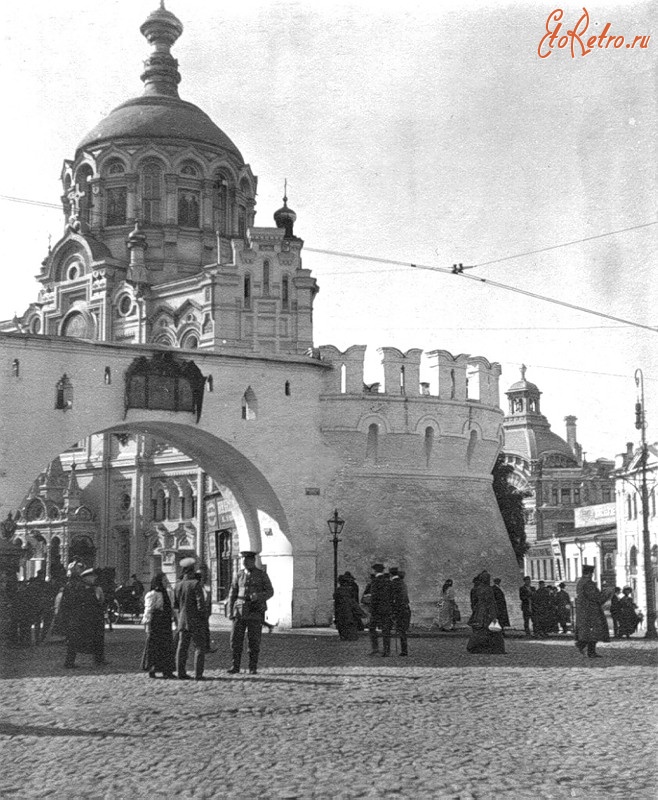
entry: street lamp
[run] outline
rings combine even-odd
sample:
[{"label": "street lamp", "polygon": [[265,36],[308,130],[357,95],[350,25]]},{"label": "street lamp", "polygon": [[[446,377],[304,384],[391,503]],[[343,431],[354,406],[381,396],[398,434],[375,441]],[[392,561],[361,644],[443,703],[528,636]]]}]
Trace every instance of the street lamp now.
[{"label": "street lamp", "polygon": [[649,508],[647,484],[647,474],[648,446],[646,440],[646,424],[644,395],[643,374],[641,369],[636,369],[635,374],[635,384],[639,391],[639,396],[635,406],[636,419],[635,424],[636,428],[641,431],[641,486],[643,551],[646,609],[646,639],[658,639],[658,634],[656,630],[655,586],[651,560],[651,544],[649,526]]},{"label": "street lamp", "polygon": [[338,544],[341,540],[339,536],[345,524],[344,520],[340,518],[337,509],[335,509],[333,516],[327,521],[332,537],[334,556],[334,588],[336,588],[338,583],[338,568],[337,564],[338,550]]}]

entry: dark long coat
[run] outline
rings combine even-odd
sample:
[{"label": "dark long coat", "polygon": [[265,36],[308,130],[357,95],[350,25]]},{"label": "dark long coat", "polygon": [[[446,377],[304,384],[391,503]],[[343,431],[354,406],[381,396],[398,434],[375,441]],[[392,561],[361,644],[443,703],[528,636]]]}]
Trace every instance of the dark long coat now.
[{"label": "dark long coat", "polygon": [[582,642],[593,642],[602,641],[606,642],[610,639],[607,621],[602,607],[606,599],[589,575],[580,578],[576,588],[576,640]]},{"label": "dark long coat", "polygon": [[397,577],[390,580],[391,603],[393,621],[398,632],[407,631],[410,625],[411,613],[408,592],[405,582],[402,578]]},{"label": "dark long coat", "polygon": [[177,631],[187,631],[196,636],[205,636],[205,628],[207,620],[206,609],[206,602],[200,581],[191,575],[186,575],[176,584],[174,598],[174,607],[177,613]]},{"label": "dark long coat", "polygon": [[97,653],[98,643],[104,636],[104,616],[103,605],[99,598],[95,586],[87,584],[80,578],[76,576],[68,581],[63,590],[59,611],[62,617],[62,628],[68,643],[76,652],[87,653]]},{"label": "dark long coat", "polygon": [[354,598],[354,593],[352,587],[348,584],[340,584],[334,593],[334,614],[336,627],[339,633],[340,638],[344,640],[358,639],[359,621],[364,613],[359,605]]},{"label": "dark long coat", "polygon": [[501,588],[495,584],[492,586],[497,612],[497,618],[501,628],[510,627],[510,622],[505,595]]}]

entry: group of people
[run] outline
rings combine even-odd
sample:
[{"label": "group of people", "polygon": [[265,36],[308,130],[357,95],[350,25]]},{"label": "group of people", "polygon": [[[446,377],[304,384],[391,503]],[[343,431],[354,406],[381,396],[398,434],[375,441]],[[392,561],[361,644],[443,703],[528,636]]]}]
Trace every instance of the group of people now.
[{"label": "group of people", "polygon": [[11,607],[10,611],[11,627],[8,644],[18,646],[25,646],[38,645],[44,641],[50,631],[54,617],[55,598],[62,585],[56,580],[46,581],[44,570],[39,570],[36,576],[26,581],[15,581],[11,595]]},{"label": "group of people", "polygon": [[387,571],[383,563],[374,563],[371,568],[370,580],[364,589],[359,602],[359,588],[351,573],[347,572],[338,577],[338,585],[334,593],[334,620],[341,640],[357,640],[360,630],[365,630],[366,618],[369,631],[371,650],[371,655],[379,655],[379,633],[381,630],[382,657],[389,657],[391,653],[391,640],[393,632],[397,635],[400,645],[399,656],[408,656],[408,638],[407,633],[410,625],[411,613],[407,587],[404,578],[406,574],[396,567],[390,567]]},{"label": "group of people", "polygon": [[[194,680],[203,681],[206,653],[212,652],[209,621],[211,613],[211,600],[192,557],[180,562],[182,573],[173,593],[173,605],[162,572],[156,575],[145,598],[145,610],[143,620],[146,630],[146,642],[141,666],[154,678],[159,671],[165,678],[174,678],[174,668],[180,681],[192,678],[186,670],[190,646],[194,648]],[[248,666],[250,674],[257,674],[261,640],[268,600],[273,596],[273,587],[266,572],[256,567],[256,552],[242,551],[242,567],[233,580],[228,601],[228,616],[233,622],[230,641],[232,664],[227,672],[234,675],[240,672],[245,635],[248,643]],[[172,635],[172,622],[175,618],[176,632]]]},{"label": "group of people", "polygon": [[572,603],[564,582],[559,583],[558,588],[552,585],[548,585],[541,579],[536,588],[532,585],[530,576],[525,576],[522,585],[519,590],[525,633],[529,636],[533,635],[538,638],[546,638],[550,635],[561,631],[566,634],[571,620]]},{"label": "group of people", "polygon": [[[142,622],[147,636],[140,666],[153,679],[159,674],[166,679],[189,680],[192,676],[186,671],[190,648],[194,650],[193,668],[195,680],[204,680],[205,654],[216,651],[212,648],[210,635],[211,597],[194,558],[185,558],[180,563],[180,577],[173,590],[163,572],[158,572],[152,579],[149,591],[144,594]],[[91,653],[95,664],[106,664],[104,644],[106,599],[103,590],[98,583],[98,570],[84,567],[80,562],[73,562],[68,566],[66,583],[55,599],[54,606],[58,629],[64,636],[66,643],[65,669],[75,669],[77,653]],[[240,672],[245,636],[248,642],[249,673],[257,674],[262,628],[268,625],[265,621],[267,602],[273,595],[273,588],[266,571],[256,568],[256,553],[245,550],[242,554],[242,568],[234,577],[228,600],[228,616],[232,621],[231,644],[232,666],[227,670],[232,675]]]}]

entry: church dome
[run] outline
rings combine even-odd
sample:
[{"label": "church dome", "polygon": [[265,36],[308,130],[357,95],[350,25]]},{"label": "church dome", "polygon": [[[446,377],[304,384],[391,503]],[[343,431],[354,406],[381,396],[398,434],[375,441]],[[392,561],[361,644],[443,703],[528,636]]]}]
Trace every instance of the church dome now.
[{"label": "church dome", "polygon": [[144,86],[144,92],[142,96],[127,101],[117,107],[84,136],[76,150],[76,156],[83,150],[99,144],[124,139],[142,141],[182,140],[186,143],[205,145],[228,153],[244,165],[243,159],[239,151],[227,135],[198,107],[181,99],[178,94],[178,85],[181,79],[177,60],[170,54],[170,49],[184,30],[176,16],[164,8],[164,1],[159,8],[150,14],[140,29],[153,49],[149,57],[144,63],[144,71],[141,76]]},{"label": "church dome", "polygon": [[126,101],[116,108],[87,134],[77,146],[76,155],[82,150],[111,140],[126,139],[149,141],[167,139],[177,139],[195,143],[226,151],[243,163],[242,155],[227,135],[211,120],[209,116],[194,104],[164,95],[147,95]]}]

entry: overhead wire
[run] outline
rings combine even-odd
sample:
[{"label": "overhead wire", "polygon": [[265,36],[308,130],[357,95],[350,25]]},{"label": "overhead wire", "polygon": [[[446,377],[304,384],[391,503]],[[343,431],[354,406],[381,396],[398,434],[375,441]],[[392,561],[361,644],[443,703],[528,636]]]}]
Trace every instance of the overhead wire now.
[{"label": "overhead wire", "polygon": [[577,311],[624,324],[658,333],[658,327],[648,325],[609,314],[550,297],[481,277],[464,273],[460,268],[455,267],[451,269],[383,258],[315,248],[305,248],[306,251],[321,254],[407,267],[419,270],[426,270],[453,275],[507,291],[515,293]]},{"label": "overhead wire", "polygon": [[[486,278],[466,274],[464,270],[496,263],[551,250],[620,233],[636,230],[658,224],[658,220],[573,241],[501,258],[469,266],[460,265],[451,269],[428,265],[338,251],[306,247],[306,252],[342,257],[357,260],[379,263],[456,275],[503,290],[508,291],[580,312],[596,316],[626,325],[658,333],[658,327],[648,325],[609,314],[565,301],[543,295]],[[62,209],[55,204],[23,198],[1,195],[0,198],[10,201],[52,208]],[[92,215],[100,212],[91,210]]]}]

